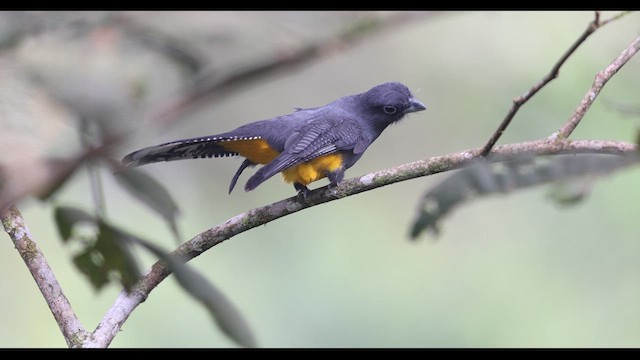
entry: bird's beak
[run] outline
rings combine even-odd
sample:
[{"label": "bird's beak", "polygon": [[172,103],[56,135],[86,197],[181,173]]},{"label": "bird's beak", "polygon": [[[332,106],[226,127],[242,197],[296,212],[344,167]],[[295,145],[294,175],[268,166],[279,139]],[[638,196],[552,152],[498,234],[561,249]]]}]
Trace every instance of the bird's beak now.
[{"label": "bird's beak", "polygon": [[419,111],[426,110],[426,106],[418,100],[411,98],[409,102],[409,107],[403,112],[406,114]]}]

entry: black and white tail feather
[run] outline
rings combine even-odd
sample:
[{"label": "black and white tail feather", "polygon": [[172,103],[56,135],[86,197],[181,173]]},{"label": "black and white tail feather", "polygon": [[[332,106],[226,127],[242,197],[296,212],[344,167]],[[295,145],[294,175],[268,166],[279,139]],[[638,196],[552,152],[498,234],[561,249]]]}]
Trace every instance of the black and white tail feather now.
[{"label": "black and white tail feather", "polygon": [[125,156],[122,161],[124,166],[135,167],[157,162],[204,158],[238,156],[239,153],[227,150],[219,144],[221,143],[231,141],[259,139],[261,137],[215,136],[207,136],[174,141],[141,149]]}]

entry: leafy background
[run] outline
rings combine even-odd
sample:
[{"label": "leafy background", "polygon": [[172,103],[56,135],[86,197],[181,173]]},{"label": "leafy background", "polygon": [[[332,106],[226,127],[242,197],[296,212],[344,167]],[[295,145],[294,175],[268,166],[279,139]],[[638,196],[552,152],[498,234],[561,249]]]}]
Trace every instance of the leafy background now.
[{"label": "leafy background", "polygon": [[[442,174],[394,185],[306,210],[236,236],[189,263],[213,282],[242,310],[263,347],[640,347],[640,273],[637,217],[638,169],[631,169],[596,182],[590,195],[578,207],[559,207],[547,199],[548,188],[534,188],[505,196],[489,197],[458,209],[443,224],[441,237],[410,243],[408,235],[420,195],[447,176]],[[429,108],[388,129],[347,174],[347,178],[419,159],[483,145],[516,97],[544,75],[593,18],[592,12],[458,12],[431,14],[419,20],[400,23],[323,56],[314,62],[241,86],[181,117],[172,127],[154,128],[122,115],[124,126],[139,127],[134,138],[121,148],[121,155],[137,148],[171,140],[226,131],[244,123],[289,112],[294,107],[320,106],[340,96],[360,92],[382,82],[395,80],[405,82]],[[149,26],[184,35],[208,30],[214,70],[240,69],[260,57],[273,56],[273,47],[314,40],[345,28],[368,13],[295,12],[201,13],[134,13]],[[144,99],[160,99],[175,90],[181,73],[151,54],[138,52],[132,43],[126,67],[108,50],[79,59],[72,51],[84,45],[70,42],[67,49],[48,45],[46,37],[2,57],[5,80],[13,75],[11,65],[18,62],[40,68],[44,81],[69,103],[90,103],[91,96],[124,95],[116,90],[87,91],[96,88],[81,71],[111,76],[107,69],[147,85]],[[168,187],[180,207],[179,231],[186,239],[249,209],[293,195],[293,188],[274,178],[249,194],[238,190],[227,196],[228,182],[241,161],[237,158],[149,165],[143,169]],[[599,29],[570,59],[556,80],[524,106],[500,142],[515,142],[545,137],[558,128],[573,111],[595,77],[638,33],[637,13]],[[206,311],[170,278],[159,286],[124,325],[111,347],[235,347],[210,321]],[[0,347],[61,347],[65,344],[44,300],[7,237],[0,255],[0,281],[4,286],[0,312]],[[83,324],[92,331],[121,289],[112,285],[97,293],[70,263],[73,250],[59,240],[49,203],[27,200],[19,206]],[[576,139],[613,139],[634,141],[638,119],[618,112],[609,103],[638,104],[639,62],[633,58],[607,86],[572,137]],[[166,223],[123,192],[109,172],[103,173],[109,220],[168,249],[176,246]],[[77,134],[55,107],[48,106],[42,123],[29,116],[13,127],[35,138],[33,147],[42,152],[65,153],[78,148]],[[86,172],[82,170],[55,196],[53,203],[92,206]],[[72,79],[78,78],[71,90],[60,85],[60,78]],[[6,102],[14,93],[6,83],[0,89]],[[54,23],[56,14],[44,12],[40,16]],[[155,259],[139,252],[147,267]],[[80,13],[66,16],[89,17],[100,13]],[[26,155],[6,151],[8,159]]]}]

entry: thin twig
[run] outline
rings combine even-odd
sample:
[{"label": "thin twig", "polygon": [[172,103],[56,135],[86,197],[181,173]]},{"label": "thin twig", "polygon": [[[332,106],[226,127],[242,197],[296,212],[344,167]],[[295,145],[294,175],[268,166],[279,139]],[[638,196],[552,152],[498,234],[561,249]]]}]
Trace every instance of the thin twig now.
[{"label": "thin twig", "polygon": [[625,64],[640,50],[640,35],[631,42],[613,62],[602,71],[597,73],[593,84],[586,94],[581,102],[566,123],[556,132],[555,131],[548,139],[566,139],[573,132],[597,97],[604,86],[619,70]]},{"label": "thin twig", "polygon": [[522,105],[528,101],[532,97],[541,89],[558,76],[560,68],[583,42],[593,33],[599,28],[612,21],[620,18],[623,14],[609,19],[604,22],[600,22],[600,13],[596,10],[594,20],[590,22],[585,30],[580,36],[555,64],[549,73],[524,94],[514,99],[512,106],[499,126],[490,139],[482,149],[481,156],[486,157],[509,125],[515,115]]},{"label": "thin twig", "polygon": [[[106,217],[106,209],[104,192],[100,174],[100,170],[93,161],[88,160],[86,164],[86,169],[88,174],[91,192],[94,203],[96,216]],[[90,149],[95,148],[94,144],[98,136],[96,136],[96,124],[86,119],[80,119],[79,132],[80,140],[87,153]]]},{"label": "thin twig", "polygon": [[1,215],[2,222],[4,229],[8,233],[34,279],[53,315],[69,347],[81,347],[89,333],[84,329],[74,312],[72,307],[65,295],[53,272],[26,225],[20,211],[12,204]]},{"label": "thin twig", "polygon": [[165,32],[157,31],[150,27],[145,25],[139,21],[130,13],[113,12],[109,14],[108,19],[112,22],[112,26],[116,26],[126,32],[128,36],[139,41],[150,49],[156,52],[162,57],[172,61],[185,71],[188,75],[193,76],[201,71],[206,63],[204,55],[199,53],[196,48],[189,46],[189,42],[183,40]]},{"label": "thin twig", "polygon": [[633,12],[631,11],[624,11],[620,13],[615,15],[608,19],[604,20],[600,22],[600,27],[601,27],[611,22],[618,20],[623,17]]},{"label": "thin twig", "polygon": [[[479,158],[481,150],[478,148],[410,163],[343,181],[337,188],[328,190],[327,186],[311,191],[305,201],[295,196],[272,204],[250,210],[234,217],[219,225],[199,234],[175,250],[171,255],[189,261],[216,245],[243,232],[277,219],[311,207],[394,183],[460,168]],[[107,347],[134,309],[147,298],[151,291],[172,272],[164,262],[158,261],[153,265],[148,273],[141,278],[131,294],[121,293],[112,307],[98,326],[85,346],[89,347]],[[513,155],[525,153],[543,155],[595,153],[602,154],[621,154],[637,151],[637,146],[631,143],[612,141],[559,141],[540,140],[523,143],[496,146],[490,155]]]},{"label": "thin twig", "polygon": [[0,211],[5,208],[9,208],[13,204],[17,203],[24,198],[30,196],[37,196],[41,198],[46,198],[70,177],[87,161],[95,159],[101,158],[111,153],[115,147],[121,143],[122,137],[118,136],[115,136],[104,139],[103,144],[97,147],[87,149],[81,153],[68,159],[50,159],[44,164],[50,168],[47,175],[39,178],[35,181],[27,182],[26,186],[9,189],[0,188]]}]

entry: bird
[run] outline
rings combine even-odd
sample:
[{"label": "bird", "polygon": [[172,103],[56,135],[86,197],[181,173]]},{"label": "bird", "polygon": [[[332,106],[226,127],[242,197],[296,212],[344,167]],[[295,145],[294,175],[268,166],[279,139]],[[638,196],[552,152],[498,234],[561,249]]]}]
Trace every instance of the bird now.
[{"label": "bird", "polygon": [[229,190],[230,195],[244,169],[261,164],[262,166],[249,178],[244,187],[245,191],[251,191],[276,174],[281,172],[286,183],[292,183],[298,194],[306,198],[309,184],[326,177],[330,182],[329,187],[335,187],[343,180],[346,170],[353,166],[362,156],[365,151],[388,126],[401,120],[408,114],[426,110],[426,106],[414,97],[408,87],[399,82],[387,82],[375,86],[364,92],[339,98],[323,106],[308,108],[296,108],[292,113],[246,124],[225,133],[173,141],[137,150],[123,157],[122,162],[125,167],[135,167],[155,162],[202,158],[240,156],[245,158],[231,180]]}]

